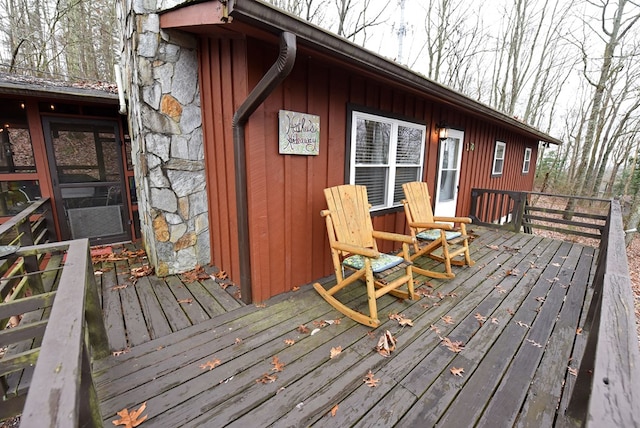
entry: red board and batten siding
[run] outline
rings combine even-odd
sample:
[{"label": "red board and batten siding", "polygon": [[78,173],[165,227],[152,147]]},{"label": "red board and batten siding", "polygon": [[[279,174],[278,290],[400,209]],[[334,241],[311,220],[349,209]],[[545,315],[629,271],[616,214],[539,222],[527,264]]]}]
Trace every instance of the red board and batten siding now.
[{"label": "red board and batten siding", "polygon": [[[440,120],[465,131],[465,142],[473,142],[476,150],[463,152],[458,209],[458,215],[467,215],[470,204],[471,187],[522,189],[531,190],[537,143],[501,129],[496,125],[440,105],[424,95],[360,73],[300,47],[293,71],[252,115],[246,127],[247,173],[253,300],[258,302],[301,285],[331,274],[332,270],[324,220],[319,214],[326,206],[322,189],[344,183],[347,130],[347,104],[357,105],[427,124],[427,144],[424,176],[433,195],[435,188],[438,143],[434,124]],[[239,278],[232,125],[233,114],[273,63],[278,54],[277,46],[254,39],[216,39],[203,38],[201,42],[200,65],[212,259],[212,263],[227,271],[232,280]],[[316,156],[285,156],[278,153],[278,113],[281,108],[320,116],[320,153]],[[373,217],[374,227],[380,230],[406,232],[404,213],[399,212]],[[507,142],[507,155],[504,175],[498,178],[490,177],[495,139]],[[531,173],[521,175],[525,144],[533,149]],[[382,245],[382,252],[392,249]]]}]

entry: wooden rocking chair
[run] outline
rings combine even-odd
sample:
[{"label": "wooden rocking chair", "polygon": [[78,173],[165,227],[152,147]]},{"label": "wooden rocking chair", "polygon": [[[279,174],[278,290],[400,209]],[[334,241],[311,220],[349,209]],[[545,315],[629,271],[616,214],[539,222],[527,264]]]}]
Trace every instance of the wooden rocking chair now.
[{"label": "wooden rocking chair", "polygon": [[[471,223],[471,219],[464,217],[434,217],[427,183],[421,182],[412,182],[403,184],[403,188],[406,199],[402,201],[404,206],[407,221],[412,237],[416,239],[412,260],[424,255],[444,263],[446,272],[438,272],[424,269],[414,265],[413,269],[416,273],[435,278],[452,278],[456,275],[452,272],[451,265],[465,266],[463,265],[473,266],[475,262],[471,260],[466,229],[466,224]],[[453,230],[452,223],[460,223],[460,231]],[[418,241],[430,241],[420,248]],[[433,254],[438,248],[442,248],[441,254]],[[454,259],[459,256],[463,257]]]},{"label": "wooden rocking chair", "polygon": [[[409,245],[415,242],[415,238],[404,235],[386,232],[374,231],[369,211],[370,207],[365,186],[357,185],[342,185],[323,190],[329,208],[320,213],[325,218],[337,284],[327,290],[319,283],[313,284],[316,291],[330,304],[340,312],[359,323],[375,327],[380,324],[377,312],[377,299],[383,295],[388,293],[400,298],[415,299]],[[369,310],[369,315],[347,307],[334,296],[337,292],[361,279],[365,279]],[[376,239],[390,240],[402,243],[402,257],[381,253],[377,250]],[[344,275],[344,267],[355,272],[348,276]],[[407,292],[397,289],[407,283]],[[388,277],[388,282],[383,278]]]}]

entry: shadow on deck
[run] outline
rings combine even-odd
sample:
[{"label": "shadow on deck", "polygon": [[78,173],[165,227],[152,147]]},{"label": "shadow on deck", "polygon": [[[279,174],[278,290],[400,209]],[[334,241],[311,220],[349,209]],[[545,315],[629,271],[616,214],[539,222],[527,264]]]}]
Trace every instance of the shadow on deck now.
[{"label": "shadow on deck", "polygon": [[[471,245],[475,266],[455,269],[455,279],[437,280],[415,277],[420,288],[420,301],[401,301],[386,295],[378,301],[382,325],[374,330],[342,317],[309,286],[268,300],[264,307],[242,306],[213,281],[204,287],[209,297],[177,279],[142,278],[133,286],[113,290],[119,272],[101,274],[102,300],[111,349],[127,351],[94,362],[94,378],[105,426],[111,426],[118,410],[137,408],[146,401],[147,426],[373,426],[488,425],[549,426],[561,422],[587,339],[581,333],[591,296],[597,249],[541,237],[474,227],[478,236]],[[351,287],[342,291],[341,301],[350,301],[351,307],[367,308],[364,287]],[[397,340],[397,347],[387,359],[374,350],[379,338],[387,329]],[[386,314],[404,314],[414,325],[402,327]],[[459,353],[445,346],[448,340],[464,344]],[[370,370],[377,381],[374,388],[363,382]],[[339,348],[341,352],[331,359],[331,350]]]}]

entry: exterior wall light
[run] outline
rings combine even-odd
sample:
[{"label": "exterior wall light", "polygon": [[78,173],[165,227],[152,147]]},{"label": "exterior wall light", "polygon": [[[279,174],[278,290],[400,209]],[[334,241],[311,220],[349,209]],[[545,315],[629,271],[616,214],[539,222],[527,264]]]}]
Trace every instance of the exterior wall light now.
[{"label": "exterior wall light", "polygon": [[440,141],[444,141],[448,139],[448,130],[447,125],[443,122],[436,124],[437,134],[438,132],[438,138]]}]

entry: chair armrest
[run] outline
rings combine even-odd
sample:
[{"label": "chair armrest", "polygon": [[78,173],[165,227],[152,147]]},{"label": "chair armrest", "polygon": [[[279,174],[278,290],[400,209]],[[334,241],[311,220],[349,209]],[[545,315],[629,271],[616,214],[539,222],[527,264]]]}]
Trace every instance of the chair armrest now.
[{"label": "chair armrest", "polygon": [[381,254],[376,250],[371,248],[363,247],[345,243],[335,242],[331,244],[331,248],[341,251],[347,252],[351,254],[357,254],[365,257],[374,258],[378,258]]},{"label": "chair armrest", "polygon": [[434,217],[434,220],[439,221],[444,221],[458,223],[469,223],[469,225],[472,221],[470,218],[466,217]]},{"label": "chair armrest", "polygon": [[[431,223],[412,222],[409,227],[426,228],[431,229],[435,229],[452,230],[453,228],[451,224],[445,223]],[[435,221],[435,216],[434,219]]]},{"label": "chair armrest", "polygon": [[412,244],[416,242],[414,238],[410,236],[406,235],[388,232],[378,231],[373,231],[373,237],[376,238],[386,240],[402,242]]}]

